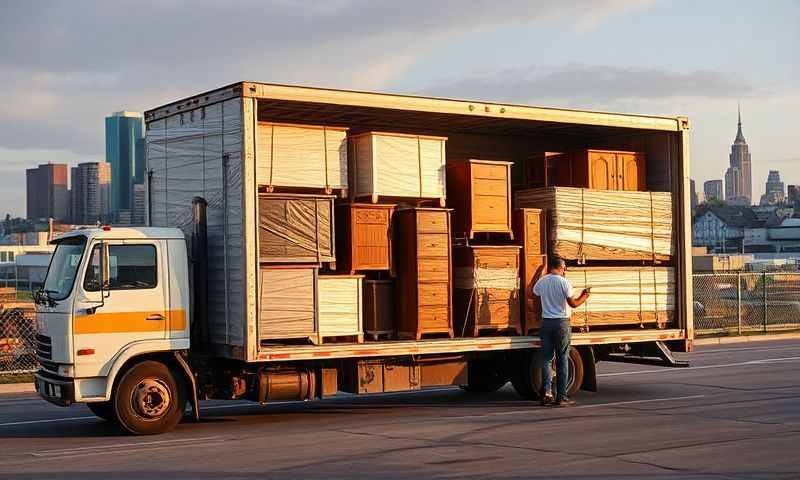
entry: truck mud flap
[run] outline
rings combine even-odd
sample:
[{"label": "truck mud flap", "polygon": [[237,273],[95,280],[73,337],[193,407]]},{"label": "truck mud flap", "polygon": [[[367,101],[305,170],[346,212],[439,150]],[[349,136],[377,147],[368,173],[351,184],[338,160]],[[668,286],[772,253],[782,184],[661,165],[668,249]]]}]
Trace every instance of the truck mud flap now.
[{"label": "truck mud flap", "polygon": [[608,353],[601,357],[601,360],[619,362],[682,368],[689,367],[689,362],[675,359],[668,347],[662,341],[631,344],[626,351],[618,353],[614,352]]}]

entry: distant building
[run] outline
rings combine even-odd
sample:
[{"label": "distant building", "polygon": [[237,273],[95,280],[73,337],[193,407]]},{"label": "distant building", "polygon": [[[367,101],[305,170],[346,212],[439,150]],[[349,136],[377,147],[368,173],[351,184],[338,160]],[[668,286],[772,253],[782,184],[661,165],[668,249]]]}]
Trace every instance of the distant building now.
[{"label": "distant building", "polygon": [[782,254],[796,257],[800,255],[800,219],[796,218],[786,218],[776,225],[768,225],[764,227],[748,229],[745,233],[743,248],[745,252],[767,254]]},{"label": "distant building", "polygon": [[791,206],[795,208],[795,210],[800,210],[800,185],[789,185],[787,188],[787,203]]},{"label": "distant building", "polygon": [[746,229],[764,227],[765,223],[757,218],[752,209],[746,206],[735,206],[701,205],[694,216],[692,229],[693,245],[707,247],[712,251],[724,253],[732,253],[741,251]]},{"label": "distant building", "polygon": [[67,164],[44,164],[37,167],[26,170],[26,197],[27,203],[26,207],[27,219],[34,220],[52,218],[62,222],[68,220],[69,198],[67,183]]},{"label": "distant building", "polygon": [[105,223],[109,221],[111,192],[111,164],[104,162],[85,162],[71,169],[71,181],[72,185],[71,196],[71,202],[72,220],[74,224],[90,225],[98,222]]},{"label": "distant building", "polygon": [[111,164],[111,208],[112,212],[131,209],[133,200],[133,184],[144,182],[144,148],[142,120],[142,114],[135,112],[123,111],[114,113],[105,119],[106,147],[106,161]]},{"label": "distant building", "polygon": [[731,147],[731,152],[729,157],[730,165],[725,175],[725,197],[726,201],[738,204],[748,205],[752,204],[752,178],[751,157],[748,145],[742,133],[741,115],[739,110],[737,133],[734,142]]},{"label": "distant building", "polygon": [[131,226],[133,221],[133,217],[131,209],[122,209],[112,213],[112,224],[119,226]]},{"label": "distant building", "polygon": [[690,194],[691,210],[694,211],[697,207],[699,202],[698,201],[698,196],[697,194],[695,181],[692,179],[690,179]]},{"label": "distant building", "polygon": [[133,205],[131,219],[133,225],[145,225],[146,217],[146,188],[144,184],[140,183],[133,185]]},{"label": "distant building", "polygon": [[714,200],[724,200],[723,181],[721,180],[709,180],[704,183],[705,202],[708,202]]},{"label": "distant building", "polygon": [[785,195],[784,184],[780,179],[779,171],[770,169],[766,183],[765,192],[761,199],[760,205],[775,205],[785,203]]}]

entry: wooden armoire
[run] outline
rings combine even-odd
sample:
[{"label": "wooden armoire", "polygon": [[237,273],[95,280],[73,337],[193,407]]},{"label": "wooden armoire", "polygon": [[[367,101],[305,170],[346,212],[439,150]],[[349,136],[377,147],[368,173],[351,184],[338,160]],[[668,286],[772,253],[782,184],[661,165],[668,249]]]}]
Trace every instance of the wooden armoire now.
[{"label": "wooden armoire", "polygon": [[589,188],[604,190],[646,191],[646,159],[645,154],[641,152],[598,150],[580,150],[560,155],[548,157],[548,162],[552,163],[554,179],[549,179],[549,185]]}]

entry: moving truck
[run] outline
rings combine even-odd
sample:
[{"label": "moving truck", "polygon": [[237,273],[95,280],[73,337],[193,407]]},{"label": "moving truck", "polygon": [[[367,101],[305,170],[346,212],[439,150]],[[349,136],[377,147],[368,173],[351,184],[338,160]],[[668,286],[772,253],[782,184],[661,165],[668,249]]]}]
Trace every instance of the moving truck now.
[{"label": "moving truck", "polygon": [[[400,339],[388,338],[329,342],[320,338],[276,340],[267,334],[275,284],[265,280],[260,262],[260,195],[280,189],[267,184],[271,174],[262,162],[269,144],[263,124],[308,124],[331,128],[323,135],[357,135],[378,131],[447,139],[447,162],[454,158],[477,158],[511,162],[512,189],[530,185],[532,178],[543,175],[534,162],[537,152],[563,152],[581,148],[643,151],[647,164],[645,181],[649,189],[671,193],[674,252],[666,264],[675,271],[674,308],[667,324],[579,329],[572,334],[569,392],[598,389],[594,365],[601,360],[679,365],[670,352],[691,350],[693,337],[689,184],[689,123],[686,117],[661,117],[534,107],[483,101],[467,101],[245,82],[240,82],[147,111],[147,227],[102,226],[71,231],[52,241],[56,246],[43,289],[37,293],[37,354],[41,367],[35,377],[39,395],[58,406],[84,402],[98,417],[119,422],[123,430],[137,435],[170,431],[183,418],[187,403],[198,419],[200,399],[248,399],[259,402],[319,399],[344,391],[357,394],[422,389],[431,386],[458,385],[470,392],[493,392],[510,381],[523,398],[536,398],[541,383],[536,354],[541,340],[533,333]],[[288,319],[302,304],[313,310],[319,301],[317,288],[294,289],[288,281],[282,311]],[[283,171],[305,181],[321,172]],[[328,187],[324,193],[352,197],[354,192]],[[404,252],[395,250],[394,263],[408,261]],[[343,188],[342,171],[339,178],[324,181]]]}]

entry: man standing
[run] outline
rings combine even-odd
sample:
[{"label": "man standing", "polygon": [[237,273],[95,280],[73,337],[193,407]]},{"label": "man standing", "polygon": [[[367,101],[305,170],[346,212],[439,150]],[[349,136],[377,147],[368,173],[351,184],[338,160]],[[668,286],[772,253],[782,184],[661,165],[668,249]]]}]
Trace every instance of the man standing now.
[{"label": "man standing", "polygon": [[[559,257],[549,257],[548,262],[548,274],[537,281],[533,288],[533,293],[539,297],[542,305],[542,323],[540,331],[543,357],[542,372],[543,387],[542,398],[542,405],[574,406],[575,402],[568,397],[567,391],[568,369],[568,358],[570,349],[571,333],[570,317],[572,308],[576,308],[583,304],[590,296],[590,288],[585,288],[579,296],[575,297],[573,287],[565,277],[566,265],[563,259]],[[554,401],[551,391],[552,382],[551,369],[554,353],[556,358],[556,369],[557,395]]]}]

